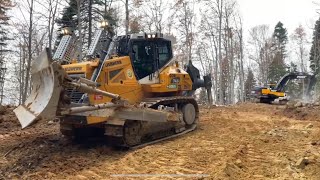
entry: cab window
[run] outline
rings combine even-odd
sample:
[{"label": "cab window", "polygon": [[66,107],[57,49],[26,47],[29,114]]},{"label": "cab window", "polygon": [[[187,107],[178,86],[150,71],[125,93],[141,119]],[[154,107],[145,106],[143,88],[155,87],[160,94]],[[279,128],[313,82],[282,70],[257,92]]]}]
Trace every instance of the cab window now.
[{"label": "cab window", "polygon": [[158,45],[158,52],[159,56],[158,54],[159,60],[159,68],[161,68],[168,63],[168,62],[171,58],[171,53],[170,48],[171,50],[170,43],[165,41],[163,42],[159,42]]},{"label": "cab window", "polygon": [[153,73],[154,59],[154,49],[151,43],[150,42],[140,41],[141,42],[137,41],[132,44],[132,60],[136,75],[139,78],[137,79],[141,79]]},{"label": "cab window", "polygon": [[149,75],[150,75],[163,67],[167,64],[172,57],[171,45],[170,41],[160,40],[155,40],[157,41],[151,40],[152,41],[146,40],[133,40],[135,41],[131,41],[131,52],[130,56],[132,60],[133,66],[135,70],[135,73],[138,79],[139,80]]}]

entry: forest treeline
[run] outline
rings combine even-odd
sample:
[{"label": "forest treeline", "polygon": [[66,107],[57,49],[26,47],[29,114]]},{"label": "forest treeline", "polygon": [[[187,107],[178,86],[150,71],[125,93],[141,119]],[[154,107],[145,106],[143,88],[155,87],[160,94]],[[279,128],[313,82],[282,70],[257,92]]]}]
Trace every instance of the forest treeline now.
[{"label": "forest treeline", "polygon": [[[109,24],[113,28],[116,35],[145,32],[158,32],[175,37],[174,48],[174,58],[182,64],[186,64],[191,60],[200,68],[202,75],[211,74],[213,82],[213,102],[217,104],[231,104],[246,101],[249,97],[251,90],[256,86],[265,86],[270,83],[275,83],[286,73],[296,71],[308,72],[318,74],[320,57],[320,19],[315,23],[312,39],[308,39],[305,27],[300,25],[292,32],[288,32],[284,22],[275,22],[273,27],[263,24],[259,24],[249,29],[244,29],[243,24],[244,20],[239,11],[239,5],[236,0],[97,0],[23,0],[18,1],[2,0],[0,4],[0,85],[1,103],[21,104],[26,98],[31,89],[30,74],[32,62],[46,46],[54,52],[62,36],[59,31],[66,27],[71,28],[80,39],[79,45],[84,50],[90,46],[93,34],[97,27],[97,23],[103,20],[107,20]],[[202,90],[198,95],[200,101],[206,101],[206,91]],[[248,34],[245,40],[244,34]],[[308,49],[311,43],[312,48]]]}]

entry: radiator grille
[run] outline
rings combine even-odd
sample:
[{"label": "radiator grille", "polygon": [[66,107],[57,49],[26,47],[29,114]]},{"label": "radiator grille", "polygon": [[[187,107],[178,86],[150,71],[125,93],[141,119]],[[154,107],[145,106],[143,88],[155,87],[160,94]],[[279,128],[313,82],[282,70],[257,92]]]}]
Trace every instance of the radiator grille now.
[{"label": "radiator grille", "polygon": [[[66,91],[67,96],[69,97],[72,103],[80,103],[81,98],[82,98],[85,93],[80,92],[76,90],[73,88],[67,88]],[[85,78],[85,74],[84,73],[82,74],[69,74],[68,76],[74,79],[78,79],[79,77],[84,78]]]}]

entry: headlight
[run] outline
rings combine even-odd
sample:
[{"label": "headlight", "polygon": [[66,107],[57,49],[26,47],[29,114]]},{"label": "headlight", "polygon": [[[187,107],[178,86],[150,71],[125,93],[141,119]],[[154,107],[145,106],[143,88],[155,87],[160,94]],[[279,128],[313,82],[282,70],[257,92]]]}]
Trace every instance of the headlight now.
[{"label": "headlight", "polygon": [[71,34],[71,33],[70,29],[66,27],[67,28],[63,28],[61,31],[61,34],[66,35]]},{"label": "headlight", "polygon": [[106,20],[104,20],[98,23],[98,27],[102,28],[106,28],[109,24]]}]

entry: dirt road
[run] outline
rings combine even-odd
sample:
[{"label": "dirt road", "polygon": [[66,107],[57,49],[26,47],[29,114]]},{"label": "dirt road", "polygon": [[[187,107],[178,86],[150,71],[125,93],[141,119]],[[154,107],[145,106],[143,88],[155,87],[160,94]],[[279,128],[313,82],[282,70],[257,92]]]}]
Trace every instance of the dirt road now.
[{"label": "dirt road", "polygon": [[[289,110],[281,106],[261,104],[243,104],[229,107],[215,107],[211,109],[201,109],[201,120],[197,130],[181,137],[136,150],[126,151],[116,150],[99,143],[78,144],[68,141],[59,135],[57,122],[48,122],[39,123],[34,127],[20,131],[18,125],[12,113],[12,108],[8,107],[5,111],[0,111],[0,140],[0,179],[16,178],[33,179],[160,179],[289,179],[320,179],[320,107],[304,108]],[[125,174],[143,174],[141,178],[122,176]]]}]

